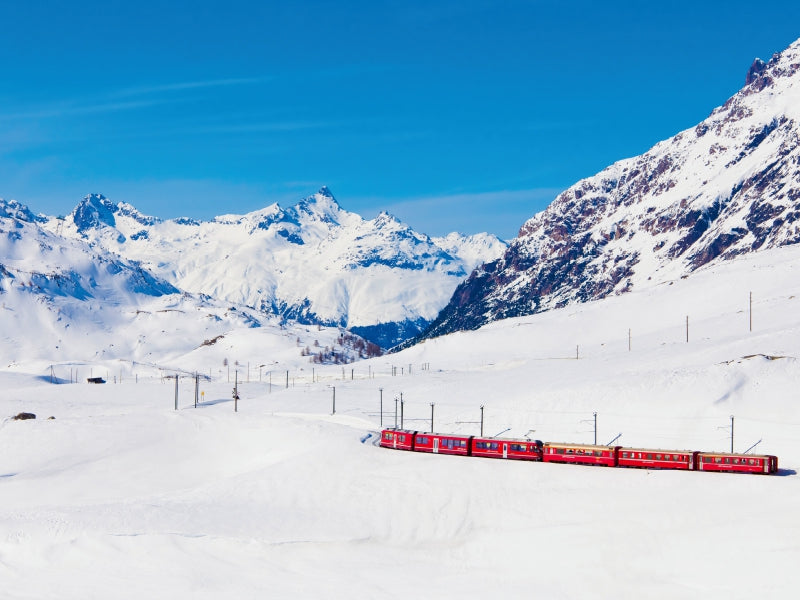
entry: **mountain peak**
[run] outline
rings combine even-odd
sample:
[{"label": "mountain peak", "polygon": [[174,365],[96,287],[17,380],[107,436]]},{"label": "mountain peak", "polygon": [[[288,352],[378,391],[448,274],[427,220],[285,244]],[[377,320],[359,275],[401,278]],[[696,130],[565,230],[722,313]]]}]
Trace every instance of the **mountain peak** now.
[{"label": "mountain peak", "polygon": [[316,195],[319,196],[327,198],[335,201],[335,197],[327,186],[322,186],[319,190]]},{"label": "mountain peak", "polygon": [[98,228],[103,225],[114,227],[116,223],[114,215],[118,208],[102,194],[93,193],[86,196],[83,199],[74,209],[71,216],[79,232],[83,233],[88,230]]},{"label": "mountain peak", "polygon": [[325,185],[315,194],[305,198],[292,208],[287,211],[290,214],[299,215],[307,215],[313,219],[338,225],[342,217],[345,213],[329,189]]},{"label": "mountain peak", "polygon": [[7,200],[0,199],[0,217],[13,218],[20,221],[31,222],[42,220],[42,219],[35,216],[27,206],[15,200],[5,201]]},{"label": "mountain peak", "polygon": [[766,63],[760,58],[756,58],[749,69],[745,81],[745,86],[750,84],[757,79],[759,75],[763,72],[766,67]]}]

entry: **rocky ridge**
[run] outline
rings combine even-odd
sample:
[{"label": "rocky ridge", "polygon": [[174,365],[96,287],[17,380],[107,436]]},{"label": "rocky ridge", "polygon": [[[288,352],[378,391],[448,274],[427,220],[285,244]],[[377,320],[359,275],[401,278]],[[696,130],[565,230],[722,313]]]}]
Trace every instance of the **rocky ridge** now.
[{"label": "rocky ridge", "polygon": [[688,275],[706,265],[764,249],[799,243],[800,239],[800,39],[783,52],[775,55],[767,62],[756,60],[748,71],[743,88],[698,125],[661,142],[641,156],[620,161],[567,189],[544,211],[527,220],[502,257],[478,267],[455,291],[450,301],[420,339],[477,327],[498,319],[535,313],[577,302],[583,302]]}]

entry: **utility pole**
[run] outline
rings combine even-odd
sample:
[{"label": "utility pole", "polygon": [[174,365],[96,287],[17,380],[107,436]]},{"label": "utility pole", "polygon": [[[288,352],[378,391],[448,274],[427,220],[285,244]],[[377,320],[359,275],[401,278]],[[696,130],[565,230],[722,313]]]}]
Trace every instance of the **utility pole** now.
[{"label": "utility pole", "polygon": [[179,377],[178,374],[175,374],[175,406],[174,408],[177,412],[178,408],[178,381]]},{"label": "utility pole", "polygon": [[430,430],[432,434],[434,431],[434,409],[435,405],[434,403],[430,403],[431,409],[431,428]]},{"label": "utility pole", "polygon": [[594,422],[594,445],[597,445],[597,412],[593,412]]},{"label": "utility pole", "polygon": [[397,429],[398,425],[398,397],[395,397],[394,400],[395,402],[394,429]]},{"label": "utility pole", "polygon": [[199,375],[196,371],[195,378],[195,407],[196,409],[198,405],[199,387]]},{"label": "utility pole", "polygon": [[481,437],[483,436],[484,428],[484,405],[481,405],[480,408],[481,415],[480,424],[480,433]]},{"label": "utility pole", "polygon": [[404,427],[404,404],[403,395],[401,391],[400,398],[400,426],[402,430]]},{"label": "utility pole", "polygon": [[239,397],[238,392],[238,369],[236,369],[235,372],[235,386],[233,391],[233,395],[235,412],[238,412],[238,401]]},{"label": "utility pole", "polygon": [[731,426],[731,441],[730,452],[733,453],[734,451],[734,417],[732,414],[730,417],[731,423],[730,428]]},{"label": "utility pole", "polygon": [[336,411],[336,401],[335,386],[331,386],[332,390],[332,414],[335,415]]},{"label": "utility pole", "polygon": [[380,425],[382,429],[383,427],[383,388],[379,388],[380,398]]}]

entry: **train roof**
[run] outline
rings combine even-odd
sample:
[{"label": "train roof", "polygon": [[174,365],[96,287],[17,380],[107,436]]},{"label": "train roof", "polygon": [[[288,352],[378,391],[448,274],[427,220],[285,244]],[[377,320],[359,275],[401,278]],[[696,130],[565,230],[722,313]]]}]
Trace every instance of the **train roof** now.
[{"label": "train roof", "polygon": [[739,453],[717,452],[706,452],[700,451],[699,454],[704,456],[723,457],[750,458],[757,458],[762,459],[777,458],[773,455],[765,455],[745,454]]},{"label": "train roof", "polygon": [[544,446],[552,447],[567,448],[576,448],[598,450],[612,450],[620,446],[592,445],[594,444],[563,443],[561,442],[544,442]]}]

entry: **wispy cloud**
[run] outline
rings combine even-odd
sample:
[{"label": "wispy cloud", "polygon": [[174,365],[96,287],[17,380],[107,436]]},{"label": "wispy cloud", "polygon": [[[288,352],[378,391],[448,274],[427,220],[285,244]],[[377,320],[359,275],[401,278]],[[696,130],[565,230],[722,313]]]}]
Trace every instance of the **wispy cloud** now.
[{"label": "wispy cloud", "polygon": [[116,102],[107,102],[80,104],[65,103],[61,104],[54,104],[36,109],[11,113],[0,113],[0,120],[44,119],[51,118],[57,118],[68,116],[88,115],[92,114],[133,110],[145,108],[166,103],[168,100],[138,100],[140,101]]},{"label": "wispy cloud", "polygon": [[148,95],[208,88],[247,85],[262,83],[269,80],[268,78],[234,78],[179,82],[155,85],[146,85],[121,89],[111,94],[118,97]]},{"label": "wispy cloud", "polygon": [[340,123],[320,121],[275,121],[271,122],[258,122],[238,124],[217,125],[201,127],[196,127],[192,131],[196,133],[248,133],[271,132],[288,132],[308,130],[323,129],[337,127]]},{"label": "wispy cloud", "polygon": [[252,84],[267,81],[263,78],[239,78],[235,79],[218,79],[199,81],[180,82],[157,85],[146,85],[109,91],[89,99],[65,99],[30,109],[4,113],[0,112],[0,120],[45,119],[137,110],[156,106],[190,101],[190,97],[176,97],[172,92],[187,91]]}]

